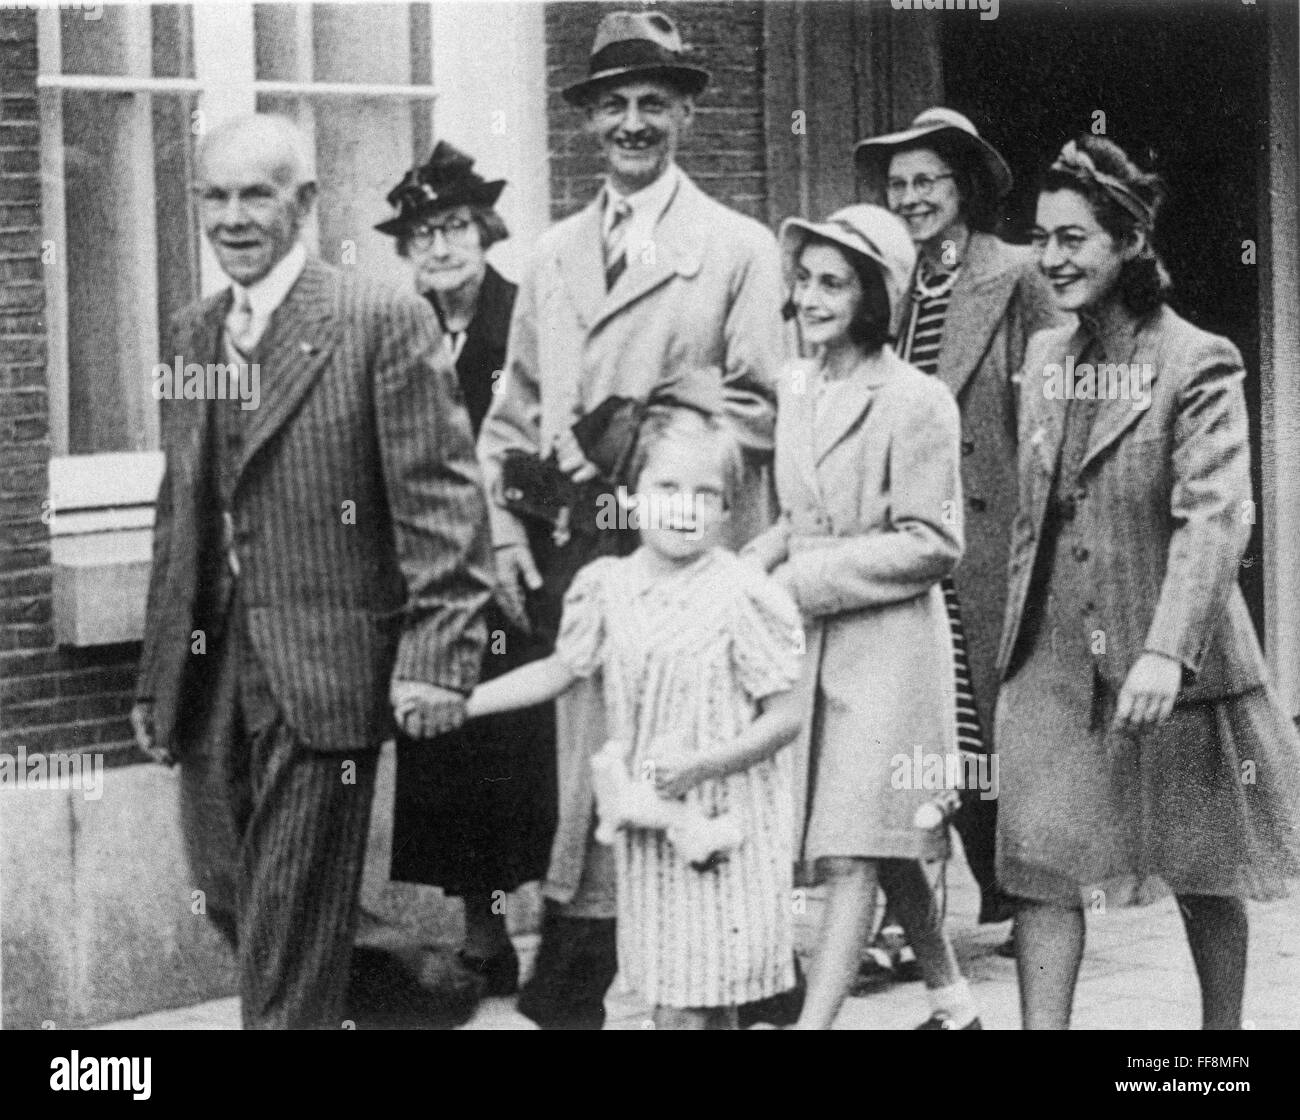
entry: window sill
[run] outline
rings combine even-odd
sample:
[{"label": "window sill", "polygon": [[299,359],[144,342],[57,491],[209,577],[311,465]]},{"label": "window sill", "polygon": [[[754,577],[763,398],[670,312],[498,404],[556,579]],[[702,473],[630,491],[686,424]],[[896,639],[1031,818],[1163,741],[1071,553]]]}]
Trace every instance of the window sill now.
[{"label": "window sill", "polygon": [[143,637],[152,547],[152,531],[148,529],[52,538],[53,610],[56,641],[63,646],[84,647],[136,641]]}]

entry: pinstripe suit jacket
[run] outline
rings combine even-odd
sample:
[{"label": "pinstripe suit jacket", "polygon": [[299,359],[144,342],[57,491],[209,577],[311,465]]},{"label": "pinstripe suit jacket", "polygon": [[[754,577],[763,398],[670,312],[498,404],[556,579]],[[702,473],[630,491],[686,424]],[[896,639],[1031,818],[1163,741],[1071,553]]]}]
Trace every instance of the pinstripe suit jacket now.
[{"label": "pinstripe suit jacket", "polygon": [[[1237,582],[1238,567],[1249,539],[1252,516],[1247,415],[1242,388],[1244,373],[1240,354],[1228,340],[1197,329],[1165,305],[1137,326],[1128,354],[1108,353],[1106,358],[1151,367],[1150,407],[1135,410],[1132,400],[1112,399],[1101,402],[1081,465],[1077,531],[1086,548],[1072,558],[1090,569],[1075,585],[1094,589],[1080,606],[1082,626],[1105,635],[1105,654],[1095,659],[1104,677],[1117,691],[1143,651],[1161,652],[1184,663],[1190,677],[1180,697],[1183,702],[1220,699],[1260,686],[1265,672],[1260,648]],[[1069,326],[1036,333],[1030,341],[1022,374],[1019,472],[1021,506],[1012,531],[1007,612],[999,655],[1000,676],[1005,678],[1026,613],[1039,607],[1027,601],[1063,438],[1064,402],[1044,394],[1045,371],[1082,351],[1085,341]]]},{"label": "pinstripe suit jacket", "polygon": [[[286,719],[300,739],[316,749],[350,751],[379,745],[388,728],[387,691],[391,676],[467,691],[476,682],[484,638],[480,616],[493,582],[484,499],[468,422],[451,364],[430,307],[414,293],[389,292],[310,258],[301,276],[272,318],[252,358],[261,369],[261,401],[250,422],[237,469],[232,506],[240,588],[248,633]],[[207,675],[205,656],[192,650],[214,557],[221,549],[211,401],[163,400],[161,426],[166,468],[157,504],[154,552],[138,695],[154,699],[158,743],[183,756],[185,743],[178,715]],[[231,300],[229,289],[181,311],[173,322],[166,362],[219,362],[221,333]]]}]

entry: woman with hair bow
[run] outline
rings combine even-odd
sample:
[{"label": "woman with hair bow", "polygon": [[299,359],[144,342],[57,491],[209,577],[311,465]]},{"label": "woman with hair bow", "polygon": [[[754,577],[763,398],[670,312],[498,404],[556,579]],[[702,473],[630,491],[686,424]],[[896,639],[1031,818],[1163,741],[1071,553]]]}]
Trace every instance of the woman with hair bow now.
[{"label": "woman with hair bow", "polygon": [[1067,1029],[1084,946],[1085,914],[1175,894],[1199,981],[1205,1030],[1240,1028],[1248,941],[1244,898],[1274,899],[1300,867],[1296,812],[1300,785],[1300,740],[1272,689],[1236,576],[1253,520],[1243,362],[1234,345],[1181,319],[1166,303],[1171,284],[1151,241],[1164,187],[1107,138],[1085,136],[1066,145],[1042,181],[1034,232],[1040,267],[1061,309],[1078,315],[1078,325],[1034,335],[1021,373],[1020,510],[1013,530],[1006,623],[1000,649],[999,749],[1002,764],[997,866],[1000,885],[1019,900],[1015,929],[1023,1022],[1026,1029]]}]

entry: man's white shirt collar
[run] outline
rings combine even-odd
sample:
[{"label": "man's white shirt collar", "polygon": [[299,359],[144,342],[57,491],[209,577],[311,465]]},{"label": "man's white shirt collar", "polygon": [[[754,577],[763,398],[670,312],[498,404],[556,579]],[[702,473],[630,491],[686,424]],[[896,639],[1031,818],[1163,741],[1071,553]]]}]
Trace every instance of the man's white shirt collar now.
[{"label": "man's white shirt collar", "polygon": [[283,302],[303,272],[307,258],[306,249],[299,241],[265,276],[252,285],[244,286],[232,280],[232,294],[237,302],[240,291],[247,292],[253,320],[259,335],[265,327],[273,313]]},{"label": "man's white shirt collar", "polygon": [[602,224],[603,234],[608,235],[616,204],[621,200],[631,208],[626,244],[628,266],[633,267],[646,261],[644,249],[647,242],[652,242],[654,229],[667,207],[680,181],[681,172],[675,163],[670,163],[661,176],[648,186],[629,195],[623,195],[607,180],[605,186],[605,202]]}]

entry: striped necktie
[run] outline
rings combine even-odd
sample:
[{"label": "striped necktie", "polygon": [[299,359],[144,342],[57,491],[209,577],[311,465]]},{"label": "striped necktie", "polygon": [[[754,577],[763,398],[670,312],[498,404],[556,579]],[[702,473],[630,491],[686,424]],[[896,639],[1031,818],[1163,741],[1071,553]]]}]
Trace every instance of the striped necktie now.
[{"label": "striped necktie", "polygon": [[625,200],[620,199],[613,204],[611,221],[604,239],[605,276],[607,291],[611,290],[627,267],[627,259],[626,244],[628,227],[632,212],[631,208]]}]

